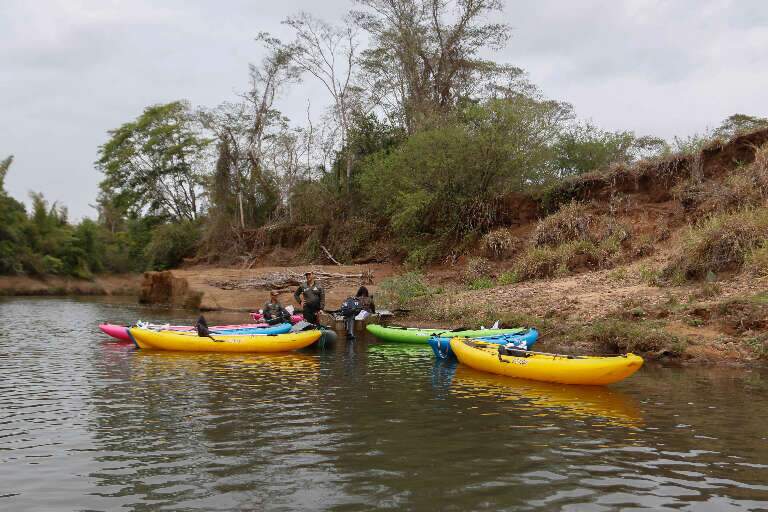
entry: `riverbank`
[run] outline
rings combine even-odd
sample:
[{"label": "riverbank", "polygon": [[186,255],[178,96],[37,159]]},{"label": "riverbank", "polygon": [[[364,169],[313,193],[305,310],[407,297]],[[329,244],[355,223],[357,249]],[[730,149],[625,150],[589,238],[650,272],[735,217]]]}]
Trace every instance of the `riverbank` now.
[{"label": "riverbank", "polygon": [[142,274],[105,274],[96,276],[91,280],[85,280],[68,277],[51,275],[39,277],[20,276],[0,276],[0,296],[63,296],[70,295],[75,296],[79,295],[86,296],[98,295],[131,296],[138,297],[142,280]]},{"label": "riverbank", "polygon": [[336,309],[345,298],[355,294],[361,284],[366,285],[371,293],[377,293],[380,282],[395,275],[397,270],[390,264],[371,264],[367,265],[308,265],[283,267],[269,266],[247,269],[200,266],[161,272],[146,272],[142,279],[139,301],[146,304],[165,304],[199,309],[203,311],[254,311],[269,300],[269,293],[273,288],[281,291],[280,299],[285,305],[294,304],[292,295],[297,283],[296,278],[302,279],[304,272],[310,270],[324,275],[318,276],[326,291],[326,309]]},{"label": "riverbank", "polygon": [[[462,280],[463,265],[436,267],[417,276],[419,292],[404,290],[410,313],[397,315],[394,322],[413,326],[434,325],[449,327],[489,325],[498,320],[504,326],[534,326],[543,333],[537,348],[544,351],[586,354],[635,352],[649,359],[684,364],[762,365],[768,358],[768,277],[756,278],[748,274],[735,274],[713,282],[692,282],[674,286],[653,284],[647,276],[667,263],[670,255],[661,252],[623,266],[555,278],[533,280],[475,290]],[[145,273],[141,298],[144,303],[168,304],[210,311],[252,311],[268,299],[268,289],[262,285],[265,280],[290,274],[300,275],[307,270],[339,275],[366,275],[365,283],[381,307],[397,307],[391,302],[393,286],[406,272],[404,268],[377,264],[373,265],[269,267],[244,270],[227,268],[199,267],[156,273]],[[361,284],[362,280],[325,281],[327,309],[334,309]],[[285,304],[293,303],[289,287],[281,297]],[[387,282],[388,294],[381,289],[382,282]]]}]

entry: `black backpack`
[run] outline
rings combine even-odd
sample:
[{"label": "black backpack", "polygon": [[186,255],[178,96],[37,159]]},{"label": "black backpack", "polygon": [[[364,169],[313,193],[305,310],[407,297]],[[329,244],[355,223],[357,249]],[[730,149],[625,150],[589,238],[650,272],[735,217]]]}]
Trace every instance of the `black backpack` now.
[{"label": "black backpack", "polygon": [[362,309],[361,300],[357,297],[347,297],[342,304],[339,310],[340,314],[345,317],[351,317],[357,315]]}]

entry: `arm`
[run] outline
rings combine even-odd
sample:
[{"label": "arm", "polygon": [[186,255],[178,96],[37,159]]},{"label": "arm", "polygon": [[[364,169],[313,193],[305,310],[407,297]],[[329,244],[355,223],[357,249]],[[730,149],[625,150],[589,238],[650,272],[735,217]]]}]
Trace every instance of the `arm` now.
[{"label": "arm", "polygon": [[301,295],[303,291],[303,285],[299,285],[294,294],[294,298],[297,303],[301,305]]}]

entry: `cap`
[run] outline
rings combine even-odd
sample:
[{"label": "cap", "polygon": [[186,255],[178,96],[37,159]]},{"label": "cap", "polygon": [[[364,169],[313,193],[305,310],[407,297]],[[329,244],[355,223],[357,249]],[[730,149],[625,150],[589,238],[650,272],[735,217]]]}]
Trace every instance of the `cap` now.
[{"label": "cap", "polygon": [[280,292],[276,290],[271,290],[270,292],[270,296],[278,296]]},{"label": "cap", "polygon": [[305,272],[304,273],[305,277],[307,275],[313,274],[313,271],[309,270]]}]

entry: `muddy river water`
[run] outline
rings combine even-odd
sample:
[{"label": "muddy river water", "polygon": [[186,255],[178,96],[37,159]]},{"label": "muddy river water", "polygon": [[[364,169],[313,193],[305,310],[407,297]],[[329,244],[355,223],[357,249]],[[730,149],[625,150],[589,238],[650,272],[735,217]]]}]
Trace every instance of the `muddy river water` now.
[{"label": "muddy river water", "polygon": [[[353,343],[341,340],[331,349],[275,355],[188,354],[139,351],[102,335],[96,327],[101,321],[132,322],[139,318],[192,323],[192,312],[150,309],[118,301],[38,298],[0,299],[0,511],[132,510],[534,510],[768,510],[768,373],[757,370],[714,368],[672,368],[649,365],[627,381],[604,389],[547,385],[482,374],[454,364],[436,363],[428,347],[384,345],[362,336]],[[209,321],[241,322],[244,315],[210,315]]]}]

